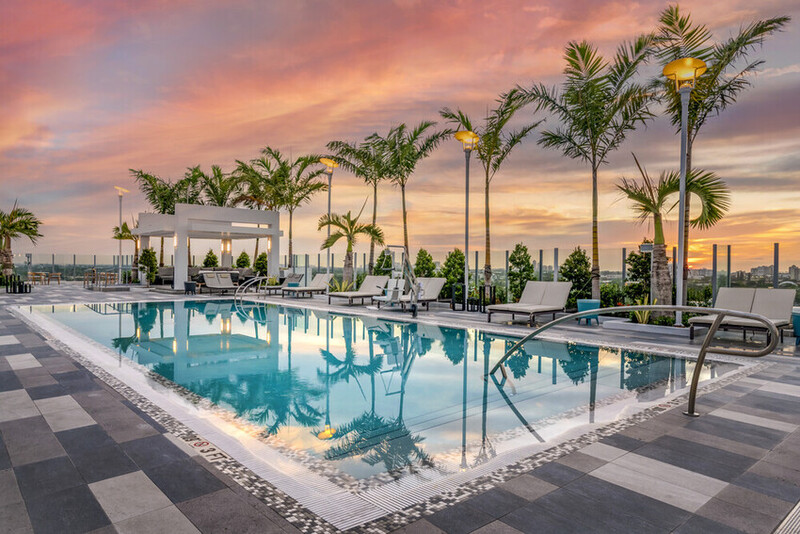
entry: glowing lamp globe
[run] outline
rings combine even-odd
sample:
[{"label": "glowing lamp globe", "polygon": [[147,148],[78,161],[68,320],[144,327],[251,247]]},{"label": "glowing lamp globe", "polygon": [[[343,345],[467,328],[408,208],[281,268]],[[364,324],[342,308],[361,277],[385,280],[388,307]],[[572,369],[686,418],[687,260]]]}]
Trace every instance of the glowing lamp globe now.
[{"label": "glowing lamp globe", "polygon": [[667,64],[663,70],[663,75],[669,79],[675,81],[676,85],[676,89],[687,86],[693,89],[696,78],[706,72],[707,68],[706,63],[699,59],[687,57],[675,60]]},{"label": "glowing lamp globe", "polygon": [[454,134],[455,139],[461,142],[465,151],[470,151],[476,148],[479,140],[479,136],[471,131],[460,131]]}]

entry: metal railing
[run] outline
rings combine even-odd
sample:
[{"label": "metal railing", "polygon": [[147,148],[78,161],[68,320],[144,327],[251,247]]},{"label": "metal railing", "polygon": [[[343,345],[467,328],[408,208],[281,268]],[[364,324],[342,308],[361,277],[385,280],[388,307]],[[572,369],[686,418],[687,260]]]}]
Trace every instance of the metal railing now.
[{"label": "metal railing", "polygon": [[[492,376],[500,369],[505,380],[507,376],[504,362],[527,342],[547,330],[565,322],[591,316],[625,312],[647,311],[684,312],[693,313],[714,314],[715,318],[711,324],[700,348],[692,378],[686,415],[694,417],[700,416],[695,411],[696,396],[700,373],[706,354],[710,350],[717,354],[751,357],[762,357],[772,352],[778,343],[779,335],[777,328],[768,318],[758,314],[713,308],[703,308],[687,306],[663,305],[645,305],[643,306],[626,306],[606,308],[591,310],[569,314],[558,318],[536,329],[513,345],[494,366],[486,377]],[[761,349],[757,350],[723,347],[711,347],[711,342],[722,323],[723,319],[728,316],[739,318],[755,320],[763,324],[767,332],[767,344]]]}]

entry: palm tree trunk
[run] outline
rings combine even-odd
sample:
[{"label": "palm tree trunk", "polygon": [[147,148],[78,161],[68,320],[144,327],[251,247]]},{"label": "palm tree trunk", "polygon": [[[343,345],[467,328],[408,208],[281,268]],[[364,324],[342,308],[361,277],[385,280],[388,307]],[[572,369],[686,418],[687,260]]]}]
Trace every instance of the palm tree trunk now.
[{"label": "palm tree trunk", "polygon": [[597,168],[593,163],[592,170],[592,260],[591,275],[592,299],[600,299],[600,278],[599,255],[598,230],[598,195],[597,172]]},{"label": "palm tree trunk", "polygon": [[343,283],[344,285],[353,283],[353,254],[352,247],[349,245],[345,256],[343,272]]},{"label": "palm tree trunk", "polygon": [[289,235],[288,254],[288,258],[287,267],[291,268],[292,266],[293,243],[292,239],[293,221],[293,210],[289,210]]},{"label": "palm tree trunk", "polygon": [[254,264],[258,256],[259,240],[259,238],[256,238],[255,247],[253,258],[253,262]]},{"label": "palm tree trunk", "polygon": [[194,266],[192,265],[191,244],[191,239],[187,237],[187,265],[190,266]]},{"label": "palm tree trunk", "polygon": [[5,276],[9,276],[14,273],[13,268],[13,253],[11,248],[11,244],[10,237],[6,236],[4,239],[3,247],[0,251],[0,267],[2,267],[2,274]]},{"label": "palm tree trunk", "polygon": [[485,254],[484,277],[484,285],[488,288],[491,284],[492,277],[491,258],[490,218],[490,204],[489,206],[490,194],[489,190],[490,184],[487,176],[485,183]]},{"label": "palm tree trunk", "polygon": [[401,187],[402,208],[404,239],[404,243],[406,250],[410,253],[408,236],[407,225],[407,212],[406,207],[405,186],[403,183]]},{"label": "palm tree trunk", "polygon": [[[376,225],[377,207],[377,180],[373,184],[373,206],[372,223],[374,227]],[[368,269],[369,274],[372,275],[373,273],[374,263],[375,243],[372,239],[370,242],[370,247]]]},{"label": "palm tree trunk", "polygon": [[160,237],[160,249],[159,266],[164,266],[164,237]]},{"label": "palm tree trunk", "polygon": [[[671,304],[672,286],[665,244],[661,243],[653,245],[653,251],[651,281],[652,281],[651,296],[653,303],[661,305],[666,305]],[[669,313],[663,312],[655,312],[652,316],[670,315]]]}]

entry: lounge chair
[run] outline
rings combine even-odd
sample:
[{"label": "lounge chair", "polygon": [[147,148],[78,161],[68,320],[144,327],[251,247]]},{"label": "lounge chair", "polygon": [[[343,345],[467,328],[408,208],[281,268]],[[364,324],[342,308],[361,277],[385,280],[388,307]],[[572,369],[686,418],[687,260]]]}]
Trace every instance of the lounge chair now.
[{"label": "lounge chair", "polygon": [[[783,340],[783,328],[791,324],[792,311],[795,295],[795,289],[740,288],[733,288],[725,287],[719,289],[714,307],[720,309],[745,312],[762,315],[772,322],[780,333],[781,343]],[[761,322],[756,320],[736,317],[725,317],[719,327],[724,330],[741,329],[745,338],[747,331],[766,331],[769,337],[769,332]],[[694,338],[694,326],[710,326],[717,314],[709,314],[690,318],[690,339]]]},{"label": "lounge chair", "polygon": [[259,290],[264,292],[264,294],[269,295],[278,294],[283,289],[289,287],[289,283],[294,283],[299,285],[303,277],[303,274],[296,273],[292,273],[287,275],[284,280],[281,284],[273,285],[262,286]]},{"label": "lounge chair", "polygon": [[348,299],[348,305],[353,305],[354,299],[360,299],[363,306],[364,300],[373,297],[382,295],[384,288],[389,280],[388,276],[369,275],[365,277],[357,291],[332,292],[328,294],[328,302],[330,305],[332,297]]},{"label": "lounge chair", "polygon": [[285,297],[290,294],[296,297],[306,295],[310,297],[317,293],[326,293],[329,284],[333,277],[333,274],[318,273],[308,285],[296,287],[285,287],[281,289],[282,297]]},{"label": "lounge chair", "polygon": [[213,293],[213,291],[219,291],[220,293],[224,293],[228,291],[235,291],[237,287],[232,281],[230,273],[224,272],[207,272],[203,274],[205,286],[209,293]]},{"label": "lounge chair", "polygon": [[511,314],[513,322],[515,315],[528,315],[528,324],[532,326],[537,314],[552,313],[554,320],[557,312],[564,311],[572,284],[571,282],[546,282],[528,281],[518,303],[491,305],[487,307],[488,322],[491,322],[492,314],[503,313]]},{"label": "lounge chair", "polygon": [[[421,285],[421,289],[417,299],[418,304],[424,304],[426,310],[429,309],[429,303],[437,301],[446,282],[446,278],[440,278],[418,277],[417,282]],[[411,302],[411,294],[405,294],[400,296],[399,300],[404,310],[405,306]]]}]

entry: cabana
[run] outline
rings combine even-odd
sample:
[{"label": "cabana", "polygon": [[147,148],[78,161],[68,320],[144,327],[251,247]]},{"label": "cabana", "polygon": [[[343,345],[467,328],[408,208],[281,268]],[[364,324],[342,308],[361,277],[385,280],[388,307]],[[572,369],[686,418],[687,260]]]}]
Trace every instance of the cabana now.
[{"label": "cabana", "polygon": [[279,227],[279,212],[271,211],[201,205],[176,204],[175,215],[151,213],[140,213],[138,217],[138,227],[131,230],[134,235],[140,236],[142,250],[150,247],[150,238],[172,238],[174,262],[174,287],[182,290],[184,282],[188,280],[188,268],[189,264],[188,249],[188,239],[219,239],[221,243],[220,266],[225,267],[233,267],[232,241],[236,239],[265,239],[268,258],[268,276],[279,276],[279,240],[282,233]]}]

